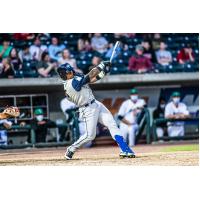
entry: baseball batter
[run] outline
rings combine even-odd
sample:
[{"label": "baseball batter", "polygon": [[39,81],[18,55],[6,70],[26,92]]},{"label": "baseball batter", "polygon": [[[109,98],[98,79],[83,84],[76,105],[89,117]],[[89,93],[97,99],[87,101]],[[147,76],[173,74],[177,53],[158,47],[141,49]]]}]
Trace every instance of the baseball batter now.
[{"label": "baseball batter", "polygon": [[132,148],[135,144],[135,142],[136,134],[138,130],[137,117],[138,115],[144,107],[146,103],[145,102],[144,100],[139,98],[138,96],[138,92],[136,89],[132,89],[130,92],[130,99],[124,101],[121,106],[118,113],[118,118],[120,121],[120,129],[122,134],[125,140],[127,140],[128,137],[129,144]]},{"label": "baseball batter", "polygon": [[124,157],[131,158],[135,157],[134,152],[132,151],[124,140],[120,130],[117,125],[112,115],[108,109],[100,102],[96,100],[88,84],[90,83],[94,83],[98,80],[103,78],[110,70],[111,64],[109,61],[102,61],[99,65],[95,67],[86,75],[76,73],[71,66],[67,63],[62,65],[58,67],[57,71],[60,77],[63,81],[65,93],[67,98],[74,103],[79,107],[80,118],[85,122],[86,129],[85,134],[80,137],[77,141],[67,148],[65,156],[66,159],[72,159],[73,156],[76,150],[85,144],[95,139],[96,134],[96,127],[98,122],[106,126],[109,130],[113,139],[117,142],[121,150],[120,157]]}]

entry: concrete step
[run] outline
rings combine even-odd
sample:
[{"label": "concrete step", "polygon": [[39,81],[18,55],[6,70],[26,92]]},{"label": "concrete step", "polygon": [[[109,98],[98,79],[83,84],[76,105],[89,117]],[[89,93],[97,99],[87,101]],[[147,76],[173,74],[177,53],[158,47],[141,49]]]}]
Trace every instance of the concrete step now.
[{"label": "concrete step", "polygon": [[116,143],[112,138],[111,136],[99,136],[101,137],[97,137],[94,141],[93,145],[96,146],[100,146],[103,145],[101,146],[108,145],[116,145]]}]

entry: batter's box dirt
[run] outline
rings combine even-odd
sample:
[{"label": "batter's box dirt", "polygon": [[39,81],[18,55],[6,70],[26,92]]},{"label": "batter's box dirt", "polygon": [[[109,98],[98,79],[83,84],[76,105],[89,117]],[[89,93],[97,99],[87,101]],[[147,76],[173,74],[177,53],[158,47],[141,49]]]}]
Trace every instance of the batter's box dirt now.
[{"label": "batter's box dirt", "polygon": [[[38,165],[43,166],[118,166],[122,165],[129,166],[168,166],[195,166],[199,165],[199,152],[197,146],[192,146],[192,148],[187,146],[183,147],[171,145],[141,145],[134,148],[136,154],[136,158],[119,158],[119,151],[118,147],[113,146],[109,147],[93,148],[87,149],[80,149],[74,156],[73,160],[67,160],[64,158],[65,148],[34,149],[24,150],[14,150],[0,151],[0,166],[10,165],[23,166],[30,165],[34,166]],[[170,147],[173,146],[173,149],[166,149]]]}]

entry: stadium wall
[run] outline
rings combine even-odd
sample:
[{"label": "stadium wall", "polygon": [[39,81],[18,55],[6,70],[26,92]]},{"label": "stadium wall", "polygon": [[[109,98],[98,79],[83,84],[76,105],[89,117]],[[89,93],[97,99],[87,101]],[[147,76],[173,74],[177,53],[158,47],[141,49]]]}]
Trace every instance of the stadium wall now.
[{"label": "stadium wall", "polygon": [[[137,87],[139,91],[141,97],[148,99],[148,106],[151,110],[156,107],[160,94],[164,92],[166,93],[167,101],[172,90],[178,90],[184,94],[182,98],[188,106],[190,106],[191,111],[194,112],[198,109],[199,83],[199,73],[195,72],[193,73],[174,73],[172,74],[168,73],[164,74],[126,75],[114,75],[105,77],[103,80],[95,84],[91,85],[94,91],[96,98],[101,101],[105,98],[113,98],[113,105],[116,98],[122,97],[124,98],[128,98],[130,88]],[[50,117],[52,120],[61,119],[65,119],[60,109],[60,103],[61,99],[65,97],[64,94],[62,83],[58,78],[26,78],[22,79],[0,79],[0,96],[9,95],[34,94],[39,94],[43,93],[48,94],[49,98],[49,105]]]}]

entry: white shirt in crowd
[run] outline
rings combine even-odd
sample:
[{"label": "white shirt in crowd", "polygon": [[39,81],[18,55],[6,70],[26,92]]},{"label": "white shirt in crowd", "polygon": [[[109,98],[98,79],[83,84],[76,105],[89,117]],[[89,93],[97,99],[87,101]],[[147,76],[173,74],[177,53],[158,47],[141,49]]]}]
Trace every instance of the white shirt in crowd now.
[{"label": "white shirt in crowd", "polygon": [[30,51],[29,49],[31,55],[33,59],[40,60],[41,54],[45,51],[47,51],[47,46],[46,45],[42,45],[39,47],[35,45],[31,45],[30,47]]},{"label": "white shirt in crowd", "polygon": [[108,44],[108,41],[103,37],[96,37],[94,36],[91,41],[91,43],[92,47],[98,51],[99,53],[103,53],[106,52],[107,48],[104,47]]}]

